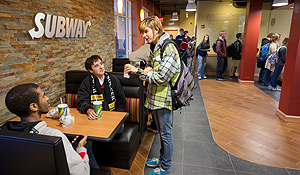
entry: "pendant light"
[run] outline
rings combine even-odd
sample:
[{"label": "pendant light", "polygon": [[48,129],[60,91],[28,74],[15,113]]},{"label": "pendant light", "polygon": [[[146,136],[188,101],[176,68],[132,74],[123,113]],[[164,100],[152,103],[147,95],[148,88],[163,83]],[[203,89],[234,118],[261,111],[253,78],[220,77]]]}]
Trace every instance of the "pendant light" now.
[{"label": "pendant light", "polygon": [[172,15],[171,19],[169,20],[172,21],[178,21],[179,20],[177,12],[173,12]]},{"label": "pendant light", "polygon": [[195,3],[195,0],[188,0],[188,3],[186,7],[186,11],[196,11],[197,9],[197,7]]},{"label": "pendant light", "polygon": [[275,7],[288,5],[288,0],[274,0],[272,6],[276,6]]}]

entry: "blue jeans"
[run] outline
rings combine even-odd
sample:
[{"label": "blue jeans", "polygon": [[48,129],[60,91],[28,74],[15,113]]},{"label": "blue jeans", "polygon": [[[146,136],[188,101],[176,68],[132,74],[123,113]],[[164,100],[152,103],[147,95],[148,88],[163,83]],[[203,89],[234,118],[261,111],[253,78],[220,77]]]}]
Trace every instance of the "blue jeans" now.
[{"label": "blue jeans", "polygon": [[271,71],[270,70],[265,68],[264,75],[264,86],[269,86],[270,84],[270,77]]},{"label": "blue jeans", "polygon": [[277,81],[280,74],[282,72],[283,66],[277,64],[275,67],[275,69],[271,78],[271,81],[270,82],[272,87],[275,88],[277,87]]},{"label": "blue jeans", "polygon": [[198,55],[198,64],[199,62],[197,73],[198,79],[200,78],[204,78],[205,74],[204,70],[205,68],[206,58],[207,58],[206,56],[202,56]]},{"label": "blue jeans", "polygon": [[171,170],[171,164],[172,160],[173,150],[174,144],[173,146],[172,126],[172,115],[173,115],[172,111],[165,108],[161,109],[153,110],[153,116],[155,119],[160,135],[160,141],[161,145],[159,161],[161,162],[161,166],[164,170],[169,171]]},{"label": "blue jeans", "polygon": [[266,68],[261,68],[259,74],[259,80],[260,82],[264,82],[264,76]]},{"label": "blue jeans", "polygon": [[216,77],[218,78],[222,78],[222,76],[225,71],[227,67],[227,57],[225,58],[220,58],[217,54],[217,62],[216,73]]}]

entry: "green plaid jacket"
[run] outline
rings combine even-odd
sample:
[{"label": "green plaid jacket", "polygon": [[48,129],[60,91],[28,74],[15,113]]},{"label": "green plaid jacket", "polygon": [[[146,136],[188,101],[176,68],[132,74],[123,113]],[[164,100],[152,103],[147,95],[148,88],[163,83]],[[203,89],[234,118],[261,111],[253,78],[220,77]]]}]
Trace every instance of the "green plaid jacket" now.
[{"label": "green plaid jacket", "polygon": [[173,44],[168,44],[163,54],[163,58],[161,60],[160,53],[162,44],[165,39],[169,38],[169,34],[164,33],[159,40],[155,46],[153,53],[151,50],[148,66],[151,66],[153,69],[153,73],[152,71],[145,74],[143,70],[139,69],[138,73],[141,80],[145,80],[149,82],[147,90],[147,93],[145,107],[153,110],[165,108],[172,110],[171,87],[169,83],[172,79],[172,84],[174,85],[178,78],[180,73],[180,57],[178,52],[176,48]]}]

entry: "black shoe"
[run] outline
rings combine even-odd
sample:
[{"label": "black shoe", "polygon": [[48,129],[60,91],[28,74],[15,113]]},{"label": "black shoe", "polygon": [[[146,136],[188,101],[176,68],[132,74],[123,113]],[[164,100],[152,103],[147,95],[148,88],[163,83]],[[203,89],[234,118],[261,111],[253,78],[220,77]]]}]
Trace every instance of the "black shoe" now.
[{"label": "black shoe", "polygon": [[260,85],[265,83],[262,81],[258,81],[258,85],[259,83]]}]

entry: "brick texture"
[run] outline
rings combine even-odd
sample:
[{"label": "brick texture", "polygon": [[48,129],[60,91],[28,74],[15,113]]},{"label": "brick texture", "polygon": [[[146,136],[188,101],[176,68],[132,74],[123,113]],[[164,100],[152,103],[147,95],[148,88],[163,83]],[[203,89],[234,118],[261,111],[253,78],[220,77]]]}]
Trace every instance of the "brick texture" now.
[{"label": "brick texture", "polygon": [[[65,72],[68,70],[84,70],[84,62],[87,57],[96,54],[100,55],[106,62],[106,70],[111,72],[112,60],[115,54],[113,0],[71,0],[67,1],[53,0],[0,0],[0,77],[1,81],[0,88],[0,123],[15,116],[6,109],[5,102],[5,96],[9,89],[16,85],[29,82],[36,83],[40,85],[50,99],[49,101],[51,105],[57,105],[59,101],[59,97],[65,98]],[[28,32],[34,25],[34,15],[39,12],[52,15],[60,15],[65,17],[81,19],[85,21],[91,20],[91,27],[88,28],[86,38],[77,38],[73,39],[61,38],[53,38],[49,39],[44,37],[32,40]]]}]

